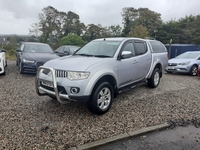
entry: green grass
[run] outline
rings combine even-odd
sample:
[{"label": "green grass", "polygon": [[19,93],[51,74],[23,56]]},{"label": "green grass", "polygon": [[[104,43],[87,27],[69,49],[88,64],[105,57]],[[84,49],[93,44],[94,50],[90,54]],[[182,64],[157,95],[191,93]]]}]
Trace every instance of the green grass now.
[{"label": "green grass", "polygon": [[6,59],[9,60],[16,60],[16,56],[14,55],[12,55],[6,54]]}]

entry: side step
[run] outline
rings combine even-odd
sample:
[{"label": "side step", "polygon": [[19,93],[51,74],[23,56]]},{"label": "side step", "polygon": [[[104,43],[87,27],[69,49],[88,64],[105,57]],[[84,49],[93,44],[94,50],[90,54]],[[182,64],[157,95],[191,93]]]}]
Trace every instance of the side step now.
[{"label": "side step", "polygon": [[134,88],[138,86],[140,86],[145,84],[148,82],[146,80],[142,80],[142,81],[129,85],[122,88],[118,90],[118,94],[119,93],[125,92]]}]

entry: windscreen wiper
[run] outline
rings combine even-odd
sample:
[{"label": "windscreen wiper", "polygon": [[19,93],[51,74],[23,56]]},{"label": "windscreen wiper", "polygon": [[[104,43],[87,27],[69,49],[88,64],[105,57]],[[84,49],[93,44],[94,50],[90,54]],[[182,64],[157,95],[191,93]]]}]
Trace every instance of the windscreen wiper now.
[{"label": "windscreen wiper", "polygon": [[73,54],[75,55],[84,56],[93,57],[95,55],[87,54]]},{"label": "windscreen wiper", "polygon": [[110,58],[112,56],[104,55],[94,55],[94,57],[103,57],[101,58],[107,57],[105,58]]}]

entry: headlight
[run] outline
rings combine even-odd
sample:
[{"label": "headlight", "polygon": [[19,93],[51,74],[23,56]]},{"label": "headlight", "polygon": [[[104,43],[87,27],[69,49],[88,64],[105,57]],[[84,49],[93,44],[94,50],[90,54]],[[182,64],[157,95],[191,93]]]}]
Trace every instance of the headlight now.
[{"label": "headlight", "polygon": [[23,62],[30,63],[34,63],[35,61],[24,59],[23,58]]},{"label": "headlight", "polygon": [[187,65],[191,62],[189,60],[188,62],[178,63],[178,65]]},{"label": "headlight", "polygon": [[89,77],[90,73],[88,72],[74,72],[68,71],[67,76],[70,80],[78,80],[87,79]]}]

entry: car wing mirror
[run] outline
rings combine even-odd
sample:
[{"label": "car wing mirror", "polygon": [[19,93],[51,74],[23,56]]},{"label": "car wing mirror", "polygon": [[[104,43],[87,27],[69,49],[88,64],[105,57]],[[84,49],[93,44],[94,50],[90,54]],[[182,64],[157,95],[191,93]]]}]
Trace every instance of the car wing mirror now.
[{"label": "car wing mirror", "polygon": [[6,50],[5,49],[1,49],[0,52],[6,52]]},{"label": "car wing mirror", "polygon": [[18,52],[22,52],[22,50],[20,49],[15,50]]},{"label": "car wing mirror", "polygon": [[123,51],[121,55],[122,59],[126,59],[132,57],[132,52],[128,51]]}]

